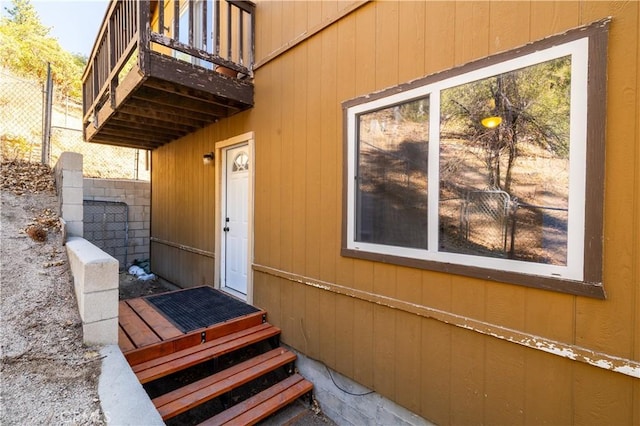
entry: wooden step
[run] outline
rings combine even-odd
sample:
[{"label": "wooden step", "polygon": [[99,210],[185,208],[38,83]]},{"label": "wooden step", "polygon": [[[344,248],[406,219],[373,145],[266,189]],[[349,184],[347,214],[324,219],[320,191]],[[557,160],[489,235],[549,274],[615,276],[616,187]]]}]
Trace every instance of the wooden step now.
[{"label": "wooden step", "polygon": [[193,383],[153,399],[153,402],[164,421],[188,410],[234,389],[280,367],[294,362],[296,358],[295,354],[283,348],[277,348]]},{"label": "wooden step", "polygon": [[[134,341],[130,341],[137,347],[132,350],[129,345],[123,351],[126,359],[132,366],[194,346],[200,345],[204,334],[204,340],[208,342],[227,335],[259,325],[265,322],[266,312],[261,311],[217,324],[158,342],[147,345],[136,345]],[[143,321],[132,320],[132,324],[126,324],[126,327],[120,320],[120,325],[125,334],[130,337],[133,333],[140,333],[139,328],[143,330],[147,329],[157,335],[154,329],[155,325],[150,325]],[[136,315],[140,319],[142,314],[139,311]]]},{"label": "wooden step", "polygon": [[286,379],[274,385],[260,393],[230,408],[200,424],[199,426],[238,425],[252,425],[264,419],[309,392],[313,389],[313,384],[298,374],[294,374]]},{"label": "wooden step", "polygon": [[280,335],[280,329],[268,323],[265,323],[234,333],[194,346],[163,356],[131,366],[134,372],[142,384],[146,383],[220,356],[250,345]]}]

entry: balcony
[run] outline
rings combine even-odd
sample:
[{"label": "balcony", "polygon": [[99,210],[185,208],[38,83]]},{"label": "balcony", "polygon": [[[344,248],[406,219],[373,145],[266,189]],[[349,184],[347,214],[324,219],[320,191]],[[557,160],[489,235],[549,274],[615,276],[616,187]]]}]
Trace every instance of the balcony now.
[{"label": "balcony", "polygon": [[254,4],[249,1],[215,0],[142,0],[136,1],[118,0],[110,3],[83,76],[83,132],[86,141],[145,149],[154,149],[225,117],[231,116],[253,106]]}]

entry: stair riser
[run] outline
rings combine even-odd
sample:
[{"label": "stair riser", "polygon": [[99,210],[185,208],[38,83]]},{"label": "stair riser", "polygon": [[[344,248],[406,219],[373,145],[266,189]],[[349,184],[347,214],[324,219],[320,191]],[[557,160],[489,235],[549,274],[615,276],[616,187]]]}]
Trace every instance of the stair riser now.
[{"label": "stair riser", "polygon": [[265,363],[248,369],[237,375],[222,380],[208,387],[198,390],[179,399],[168,403],[162,406],[156,406],[163,420],[167,420],[221,395],[263,376],[277,369],[295,361],[295,355],[291,354],[291,356],[283,356],[270,360]]}]

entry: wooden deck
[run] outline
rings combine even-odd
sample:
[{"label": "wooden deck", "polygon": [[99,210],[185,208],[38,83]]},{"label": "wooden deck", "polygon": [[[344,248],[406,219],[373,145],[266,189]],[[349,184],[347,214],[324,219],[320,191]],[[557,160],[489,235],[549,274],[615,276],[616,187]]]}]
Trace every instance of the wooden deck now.
[{"label": "wooden deck", "polygon": [[[225,369],[211,372],[210,376],[154,398],[153,402],[164,420],[175,417],[211,400],[220,397],[253,380],[257,380],[277,369],[285,369],[290,376],[248,399],[230,407],[219,413],[212,413],[215,417],[205,420],[211,424],[230,422],[236,424],[253,424],[275,412],[300,397],[311,392],[313,385],[302,377],[293,373],[296,356],[289,350],[279,347],[280,329],[266,322],[266,312],[262,310],[191,331],[184,332],[170,319],[145,298],[137,298],[119,302],[119,346],[140,382],[145,384],[196,365],[243,349],[251,345],[266,342],[271,349]],[[165,294],[180,296],[179,292],[187,292],[194,288]]]},{"label": "wooden deck", "polygon": [[137,298],[119,302],[119,345],[128,362],[133,365],[173,353],[194,346],[214,340],[241,330],[260,325],[266,322],[266,312],[261,310],[253,314],[243,316],[218,324],[184,333],[173,324],[149,302],[144,298]]},{"label": "wooden deck", "polygon": [[[83,133],[86,141],[144,149],[154,149],[226,117],[232,116],[253,106],[254,16],[255,6],[253,2],[240,0],[216,0],[208,10],[207,3],[161,0],[111,1],[83,75]],[[189,11],[188,26],[180,28],[180,8],[185,4]],[[193,35],[200,30],[203,42],[196,42]],[[165,17],[164,12],[170,2],[174,11]],[[188,41],[179,34],[191,34]]]}]

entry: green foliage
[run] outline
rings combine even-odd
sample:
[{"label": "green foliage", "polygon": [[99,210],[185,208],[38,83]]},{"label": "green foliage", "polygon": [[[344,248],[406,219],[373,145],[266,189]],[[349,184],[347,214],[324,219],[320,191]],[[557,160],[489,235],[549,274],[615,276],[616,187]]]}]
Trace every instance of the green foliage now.
[{"label": "green foliage", "polygon": [[[441,109],[444,133],[451,137],[467,141],[468,145],[480,149],[488,172],[488,186],[510,191],[512,169],[521,151],[529,145],[542,148],[556,158],[569,158],[569,128],[571,69],[570,57],[564,57],[458,86],[443,91]],[[500,117],[502,121],[497,127],[485,128],[481,120],[488,117]]]},{"label": "green foliage", "polygon": [[26,158],[32,149],[32,145],[24,136],[11,134],[2,134],[0,137],[2,158],[12,160]]},{"label": "green foliage", "polygon": [[62,49],[57,40],[50,36],[50,30],[41,23],[38,15],[30,0],[12,0],[12,8],[5,8],[9,16],[0,18],[0,65],[22,75],[35,78],[42,82],[46,79],[47,70],[46,66],[47,62],[51,63],[54,84],[65,94],[77,99],[81,98],[81,76],[87,59],[82,55],[72,54]]}]

